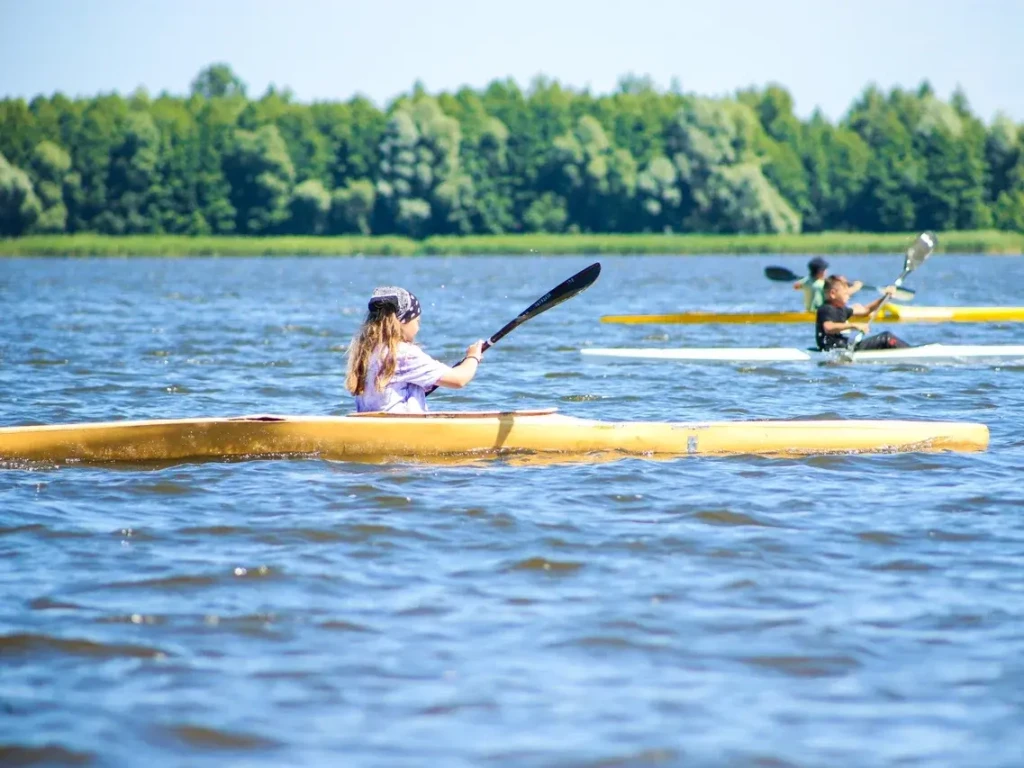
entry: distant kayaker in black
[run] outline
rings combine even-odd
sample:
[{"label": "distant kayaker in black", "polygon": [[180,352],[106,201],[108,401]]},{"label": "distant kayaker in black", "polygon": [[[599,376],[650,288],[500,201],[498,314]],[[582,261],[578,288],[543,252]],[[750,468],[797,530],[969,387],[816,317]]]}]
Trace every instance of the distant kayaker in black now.
[{"label": "distant kayaker in black", "polygon": [[[884,295],[866,306],[858,304],[847,306],[847,302],[851,293],[851,287],[846,278],[840,275],[834,275],[827,278],[824,285],[825,303],[817,309],[815,337],[818,349],[827,350],[849,347],[850,339],[843,335],[842,331],[859,331],[866,334],[869,330],[868,322],[850,322],[851,317],[866,318],[880,306],[887,296],[891,296],[896,290],[894,286],[887,287],[884,291]],[[858,351],[904,348],[911,346],[888,331],[861,339],[854,349]]]}]

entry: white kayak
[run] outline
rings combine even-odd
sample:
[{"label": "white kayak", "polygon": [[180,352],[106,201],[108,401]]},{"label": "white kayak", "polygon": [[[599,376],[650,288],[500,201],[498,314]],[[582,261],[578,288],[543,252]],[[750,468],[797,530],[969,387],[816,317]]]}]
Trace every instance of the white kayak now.
[{"label": "white kayak", "polygon": [[845,350],[822,352],[814,349],[776,348],[583,348],[581,354],[599,357],[707,362],[802,362],[807,361],[840,362],[900,363],[910,361],[1004,361],[1012,359],[1024,360],[1024,345],[953,345],[932,344],[914,347],[849,353]]}]

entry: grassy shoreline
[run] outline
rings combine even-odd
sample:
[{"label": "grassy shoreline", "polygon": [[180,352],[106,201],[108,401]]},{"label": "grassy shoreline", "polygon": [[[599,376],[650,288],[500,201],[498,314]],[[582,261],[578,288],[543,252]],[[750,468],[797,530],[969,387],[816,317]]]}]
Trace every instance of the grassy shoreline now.
[{"label": "grassy shoreline", "polygon": [[[334,256],[369,255],[498,255],[539,254],[544,255],[613,254],[699,255],[704,254],[827,254],[889,253],[902,251],[917,233],[856,233],[830,232],[793,235],[612,234],[602,235],[513,235],[438,237],[416,240],[395,236],[368,237],[352,236],[327,237],[305,236],[259,237],[212,236],[200,237],[158,235],[110,236],[89,234],[73,235],[42,235],[0,240],[0,256],[224,256],[303,255]],[[1024,233],[986,230],[939,233],[941,252],[1021,255],[1024,251]]]}]

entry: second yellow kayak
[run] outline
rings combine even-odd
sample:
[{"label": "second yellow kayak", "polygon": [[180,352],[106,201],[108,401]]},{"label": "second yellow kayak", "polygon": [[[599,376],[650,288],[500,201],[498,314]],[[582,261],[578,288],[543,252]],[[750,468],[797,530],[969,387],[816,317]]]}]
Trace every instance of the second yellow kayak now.
[{"label": "second yellow kayak", "polygon": [[[874,322],[904,322],[908,323],[947,322],[975,323],[1024,322],[1024,307],[997,306],[987,307],[935,307],[886,304]],[[816,317],[813,313],[798,311],[766,312],[725,312],[696,311],[679,313],[639,315],[606,315],[601,318],[601,322],[628,324],[760,324],[783,323],[813,323]]]}]

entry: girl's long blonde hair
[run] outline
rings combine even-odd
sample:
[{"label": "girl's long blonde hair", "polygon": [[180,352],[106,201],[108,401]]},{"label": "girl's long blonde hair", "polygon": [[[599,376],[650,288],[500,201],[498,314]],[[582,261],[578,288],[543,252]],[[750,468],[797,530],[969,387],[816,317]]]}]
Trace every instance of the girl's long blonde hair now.
[{"label": "girl's long blonde hair", "polygon": [[349,352],[346,387],[352,395],[363,395],[366,389],[366,378],[374,353],[381,348],[384,352],[374,380],[374,388],[379,392],[389,383],[395,372],[399,344],[402,340],[401,325],[393,306],[386,305],[370,309],[360,329],[352,341]]}]

